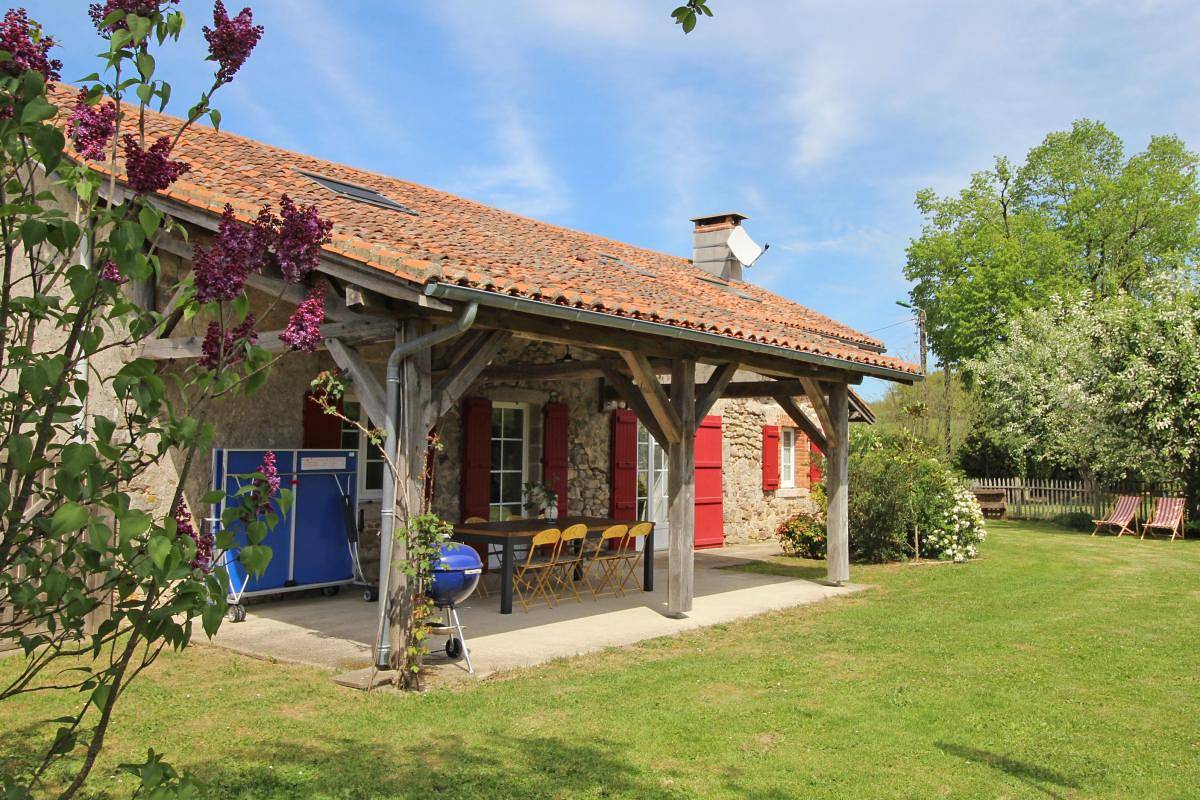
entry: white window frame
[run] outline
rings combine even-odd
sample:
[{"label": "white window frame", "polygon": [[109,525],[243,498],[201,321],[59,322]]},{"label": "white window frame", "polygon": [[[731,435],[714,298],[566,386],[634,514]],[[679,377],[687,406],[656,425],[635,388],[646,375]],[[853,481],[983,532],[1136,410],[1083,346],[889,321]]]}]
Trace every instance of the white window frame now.
[{"label": "white window frame", "polygon": [[[366,476],[368,457],[368,438],[361,430],[355,429],[358,441],[357,475],[358,497],[360,501],[373,501],[377,502],[382,500],[382,483],[379,489],[370,490],[366,489]],[[359,422],[369,430],[372,426],[365,409],[353,393],[347,392],[343,399],[343,405],[352,403],[359,407]],[[343,434],[348,423],[342,420]],[[383,480],[386,480],[386,465],[385,467]]]},{"label": "white window frame", "polygon": [[[521,485],[522,489],[520,514],[524,516],[524,484],[529,480],[530,466],[530,442],[531,408],[530,403],[499,401],[493,401],[492,406],[493,413],[498,409],[518,409],[523,411],[523,422],[521,434],[521,450],[522,454]],[[491,510],[504,505],[512,505],[491,502],[490,489],[492,475],[503,471],[495,469],[495,463],[489,470],[489,519],[491,515]],[[495,440],[489,433],[489,449]]]},{"label": "white window frame", "polygon": [[780,442],[780,488],[795,488],[796,458],[796,430],[785,426],[781,431]]}]

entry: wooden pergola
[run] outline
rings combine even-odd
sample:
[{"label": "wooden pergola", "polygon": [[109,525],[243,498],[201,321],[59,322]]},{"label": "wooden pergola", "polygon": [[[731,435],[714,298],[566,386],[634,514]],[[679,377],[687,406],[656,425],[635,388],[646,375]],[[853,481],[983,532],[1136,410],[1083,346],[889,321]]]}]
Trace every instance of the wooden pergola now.
[{"label": "wooden pergola", "polygon": [[[673,616],[687,614],[693,602],[694,482],[694,436],[698,424],[720,398],[761,398],[775,401],[827,455],[828,535],[827,580],[835,585],[849,580],[847,500],[849,389],[868,375],[910,383],[918,376],[905,372],[723,336],[442,283],[417,286],[348,260],[325,257],[315,278],[326,288],[325,349],[353,381],[355,392],[374,426],[394,430],[400,479],[395,508],[402,517],[420,504],[423,460],[429,434],[477,381],[543,381],[602,377],[668,453],[669,548],[668,609]],[[570,363],[491,365],[502,346],[513,338],[568,345],[585,357]],[[386,390],[359,351],[363,345],[388,341],[407,351],[399,368],[400,402],[389,419]],[[160,338],[144,345],[139,355],[154,359],[183,359],[201,356],[201,337],[171,338],[171,323]],[[304,298],[305,288],[284,283],[278,276],[253,275],[250,286],[296,304]],[[212,231],[215,219],[183,205],[163,201],[172,215]],[[190,259],[191,246],[175,238],[157,242],[162,249]],[[259,344],[270,350],[286,350],[278,332],[260,334]],[[818,417],[815,424],[800,406],[806,396]],[[709,374],[698,382],[698,367]]]}]

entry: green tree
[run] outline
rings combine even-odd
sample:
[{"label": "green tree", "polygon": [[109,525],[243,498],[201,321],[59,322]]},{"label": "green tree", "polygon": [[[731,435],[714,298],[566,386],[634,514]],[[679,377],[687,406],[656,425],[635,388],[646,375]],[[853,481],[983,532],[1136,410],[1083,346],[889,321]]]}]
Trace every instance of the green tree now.
[{"label": "green tree", "polygon": [[1126,159],[1121,141],[1101,123],[1080,119],[1070,131],[1050,133],[1017,168],[999,157],[991,169],[974,174],[968,186],[956,195],[941,197],[928,188],[917,194],[916,205],[925,219],[921,233],[908,247],[905,276],[915,282],[910,294],[913,303],[926,311],[931,349],[952,368],[983,356],[1005,338],[1010,320],[1024,309],[1042,307],[1050,296],[1079,297],[1092,292],[1104,297],[1120,290],[1133,291],[1152,275],[1194,269],[1200,244],[1200,189],[1197,185],[1197,158],[1174,136],[1153,137],[1146,150]]},{"label": "green tree", "polygon": [[1184,481],[1193,512],[1200,506],[1200,292],[1192,278],[1178,274],[1157,276],[1141,283],[1136,294],[1125,292],[1089,300],[1052,299],[1045,308],[1028,310],[1013,321],[1008,339],[985,358],[972,363],[988,418],[1019,454],[1041,462],[1079,468],[1105,481],[1129,478],[1166,482]]}]

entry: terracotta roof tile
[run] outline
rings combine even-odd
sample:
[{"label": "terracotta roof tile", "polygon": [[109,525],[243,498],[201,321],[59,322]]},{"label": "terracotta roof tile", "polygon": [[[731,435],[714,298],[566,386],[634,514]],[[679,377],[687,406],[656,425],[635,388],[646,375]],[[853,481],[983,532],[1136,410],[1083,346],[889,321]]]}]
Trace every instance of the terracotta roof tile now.
[{"label": "terracotta roof tile", "polygon": [[[173,199],[217,215],[228,202],[242,218],[250,220],[265,203],[275,204],[284,192],[298,202],[316,204],[335,225],[327,250],[417,284],[444,282],[560,303],[600,312],[638,318],[915,374],[919,368],[881,353],[882,343],[817,312],[748,283],[736,284],[746,298],[715,282],[688,260],[520,216],[413,183],[331,163],[207,127],[193,126],[181,139],[173,155],[190,163],[191,169],[164,194]],[[416,212],[411,214],[349,199],[319,185],[303,171],[370,188]],[[178,129],[179,119],[148,112],[149,134],[156,137]],[[60,84],[57,100],[67,108],[75,90]]]}]

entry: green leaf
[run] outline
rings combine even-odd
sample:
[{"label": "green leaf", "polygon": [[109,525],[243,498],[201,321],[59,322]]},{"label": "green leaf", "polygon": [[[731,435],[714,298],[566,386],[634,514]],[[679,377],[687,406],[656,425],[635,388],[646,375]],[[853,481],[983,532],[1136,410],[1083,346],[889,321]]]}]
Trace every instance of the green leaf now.
[{"label": "green leaf", "polygon": [[225,603],[214,603],[206,604],[201,614],[203,628],[207,636],[211,639],[217,632],[223,620],[227,607]]},{"label": "green leaf", "polygon": [[89,516],[87,509],[77,503],[69,502],[57,509],[52,517],[50,525],[51,533],[57,537],[83,528],[87,523]]},{"label": "green leaf", "polygon": [[151,206],[145,205],[140,210],[138,216],[139,222],[147,240],[152,240],[159,229],[161,222],[161,213]]},{"label": "green leaf", "polygon": [[44,97],[39,96],[31,99],[26,105],[22,112],[21,119],[22,124],[28,124],[47,120],[53,117],[57,114],[57,108],[48,102]]},{"label": "green leaf", "polygon": [[218,109],[212,109],[209,113],[209,118],[213,125],[214,129],[219,131],[222,117]]},{"label": "green leaf", "polygon": [[117,519],[120,527],[120,535],[123,543],[142,535],[149,529],[152,523],[152,518],[146,511],[131,509],[118,515]]},{"label": "green leaf", "polygon": [[261,545],[249,545],[242,548],[239,554],[239,560],[248,572],[256,577],[261,576],[269,564],[272,556],[272,550],[269,546]]},{"label": "green leaf", "polygon": [[226,494],[223,490],[216,489],[208,492],[201,498],[201,502],[207,504],[214,504],[219,503],[225,498]]},{"label": "green leaf", "polygon": [[163,569],[168,558],[173,548],[173,542],[162,534],[153,535],[147,544],[147,551],[152,561],[159,570]]}]

